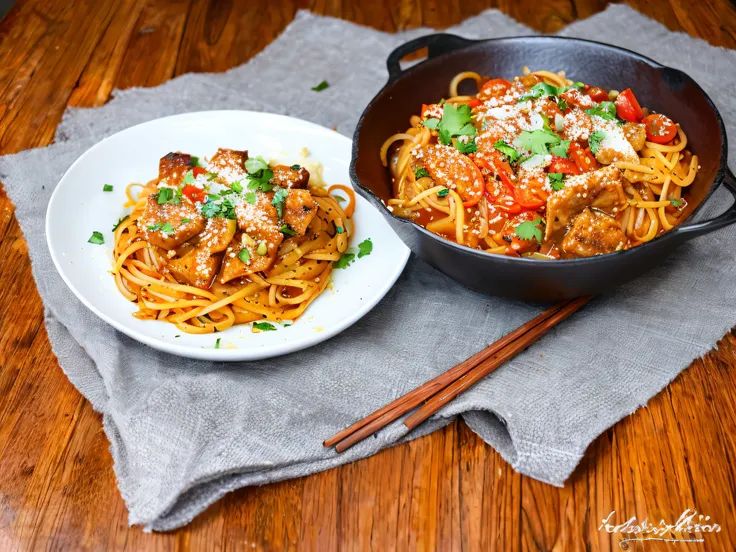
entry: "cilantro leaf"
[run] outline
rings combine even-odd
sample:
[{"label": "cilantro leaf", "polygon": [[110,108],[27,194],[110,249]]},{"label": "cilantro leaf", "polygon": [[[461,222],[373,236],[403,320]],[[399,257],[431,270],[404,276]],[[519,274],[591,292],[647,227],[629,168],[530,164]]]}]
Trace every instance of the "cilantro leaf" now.
[{"label": "cilantro leaf", "polygon": [[549,153],[558,157],[567,158],[568,149],[570,145],[571,141],[569,140],[560,140],[562,141],[558,144],[549,148]]},{"label": "cilantro leaf", "polygon": [[437,195],[439,197],[446,197],[449,193],[451,191],[447,188],[444,189],[439,191],[438,190]]},{"label": "cilantro leaf", "polygon": [[244,248],[242,249],[241,249],[237,256],[244,264],[250,264],[250,254],[248,250],[249,249]]},{"label": "cilantro leaf", "polygon": [[446,103],[443,107],[443,115],[438,127],[440,141],[446,145],[450,145],[452,137],[465,135],[472,136],[476,135],[476,130],[471,121],[471,108],[466,104],[462,104],[456,107],[450,103]]},{"label": "cilantro leaf", "polygon": [[359,250],[358,254],[358,258],[361,258],[365,256],[370,255],[373,249],[373,243],[369,237],[362,242],[357,245]]},{"label": "cilantro leaf", "polygon": [[272,324],[268,322],[255,322],[252,324],[253,328],[254,328],[260,331],[275,331],[277,328]]},{"label": "cilantro leaf", "polygon": [[602,131],[595,131],[589,135],[589,144],[591,152],[595,154],[598,150],[602,141],[607,137],[606,133]]},{"label": "cilantro leaf", "polygon": [[256,193],[251,191],[252,192],[247,192],[244,197],[246,203],[251,204],[251,205],[256,203],[257,201],[257,195]]},{"label": "cilantro leaf", "polygon": [[165,222],[160,228],[161,233],[169,234],[173,233],[175,229],[174,228],[169,222]]},{"label": "cilantro leaf", "polygon": [[561,190],[565,185],[563,179],[564,175],[561,173],[549,173],[548,176],[550,183],[551,188],[555,191]]},{"label": "cilantro leaf", "polygon": [[566,100],[560,97],[556,98],[557,102],[557,105],[560,110],[564,112],[567,108],[568,106]]},{"label": "cilantro leaf", "polygon": [[503,140],[499,140],[494,144],[494,148],[495,148],[502,153],[507,157],[510,163],[514,163],[520,156],[519,152]]},{"label": "cilantro leaf", "polygon": [[104,184],[103,187],[103,192],[112,192],[113,190],[113,185],[108,184]]},{"label": "cilantro leaf", "polygon": [[249,174],[254,174],[262,170],[268,169],[268,165],[261,155],[254,158],[250,158],[245,161],[244,166],[246,170]]},{"label": "cilantro leaf", "polygon": [[159,222],[152,225],[148,225],[147,228],[148,230],[153,231],[157,231],[161,229],[163,225],[163,223],[161,222]]},{"label": "cilantro leaf", "polygon": [[98,231],[93,231],[92,236],[88,239],[88,243],[99,245],[104,244],[104,237],[102,233]]},{"label": "cilantro leaf", "polygon": [[519,135],[514,141],[514,145],[525,150],[531,151],[534,154],[546,155],[548,153],[547,148],[548,145],[556,145],[560,143],[560,138],[553,132],[546,130],[539,129],[539,130],[530,131],[524,130]]},{"label": "cilantro leaf", "polygon": [[235,181],[231,183],[231,189],[236,193],[240,193],[243,191],[243,187],[240,181]]},{"label": "cilantro leaf", "polygon": [[543,234],[541,229],[538,226],[543,223],[543,219],[539,217],[533,220],[523,222],[515,228],[515,232],[518,237],[523,240],[529,240],[536,239],[538,243],[542,244],[542,238]]},{"label": "cilantro leaf", "polygon": [[617,111],[614,103],[609,101],[604,101],[597,105],[584,111],[588,114],[592,116],[597,116],[602,118],[606,120],[616,120]]},{"label": "cilantro leaf", "polygon": [[355,257],[354,253],[346,253],[341,256],[339,260],[333,262],[333,268],[338,269],[343,269],[348,267]]},{"label": "cilantro leaf", "polygon": [[121,217],[113,227],[112,230],[113,232],[117,230],[121,223],[128,219],[130,215],[126,215],[122,217]]},{"label": "cilantro leaf", "polygon": [[470,140],[467,142],[456,140],[455,145],[456,148],[460,153],[468,155],[477,151],[477,145],[474,140]]},{"label": "cilantro leaf", "polygon": [[414,171],[415,179],[419,180],[418,179],[429,176],[429,172],[423,167],[418,167],[414,169]]},{"label": "cilantro leaf", "polygon": [[177,204],[181,203],[182,197],[181,190],[167,187],[164,187],[159,190],[157,194],[157,204],[165,204],[169,203],[173,204]]},{"label": "cilantro leaf", "polygon": [[192,167],[201,167],[200,160],[201,159],[197,156],[190,156],[190,160],[189,165]]},{"label": "cilantro leaf", "polygon": [[440,122],[440,120],[436,118],[430,118],[423,121],[422,122],[423,125],[431,130],[436,130]]},{"label": "cilantro leaf", "polygon": [[285,235],[289,236],[293,236],[297,235],[297,233],[291,229],[288,225],[289,224],[283,224],[279,229],[280,232]]},{"label": "cilantro leaf", "polygon": [[560,89],[553,85],[542,82],[536,84],[526,93],[518,99],[517,103],[549,96],[555,96],[560,93]]},{"label": "cilantro leaf", "polygon": [[277,210],[279,219],[283,218],[283,204],[288,194],[288,189],[284,188],[279,190],[275,193],[271,202]]},{"label": "cilantro leaf", "polygon": [[329,85],[327,81],[323,80],[317,85],[311,88],[314,91],[319,92],[329,87]]}]

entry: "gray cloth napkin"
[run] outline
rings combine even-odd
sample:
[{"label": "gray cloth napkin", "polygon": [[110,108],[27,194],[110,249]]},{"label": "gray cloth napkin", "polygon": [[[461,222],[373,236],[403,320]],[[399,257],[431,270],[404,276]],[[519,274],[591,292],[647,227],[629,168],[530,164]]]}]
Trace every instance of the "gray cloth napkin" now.
[{"label": "gray cloth napkin", "polygon": [[[54,269],[44,239],[44,214],[52,190],[68,166],[94,142],[133,124],[176,113],[209,109],[252,109],[303,117],[350,135],[363,108],[386,80],[385,57],[397,44],[430,31],[426,28],[393,35],[301,11],[281,36],[250,62],[222,74],[187,74],[156,88],[116,91],[114,99],[101,109],[69,109],[58,130],[56,145],[0,158],[0,176],[11,198],[29,246],[34,276],[46,308],[48,336],[65,374],[103,416],[120,488],[130,512],[129,523],[165,531],[185,524],[231,489],[310,474],[365,457],[383,448],[440,428],[458,415],[520,472],[559,487],[570,474],[598,434],[645,403],[694,360],[708,351],[736,322],[736,228],[732,227],[684,245],[659,268],[608,296],[599,298],[458,399],[411,435],[399,421],[341,456],[322,447],[321,440],[464,359],[541,311],[541,307],[475,294],[413,258],[396,286],[370,314],[340,335],[319,346],[285,357],[251,363],[223,364],[190,361],[160,353],[127,338],[95,317],[71,294]],[[736,127],[736,54],[666,28],[626,7],[613,6],[597,16],[571,25],[560,34],[604,41],[632,49],[693,75],[717,103],[731,133]],[[471,38],[533,34],[530,29],[491,9],[448,30]],[[730,203],[722,190],[709,201],[704,217],[720,212]],[[308,89],[325,78],[331,86],[319,94]]]}]

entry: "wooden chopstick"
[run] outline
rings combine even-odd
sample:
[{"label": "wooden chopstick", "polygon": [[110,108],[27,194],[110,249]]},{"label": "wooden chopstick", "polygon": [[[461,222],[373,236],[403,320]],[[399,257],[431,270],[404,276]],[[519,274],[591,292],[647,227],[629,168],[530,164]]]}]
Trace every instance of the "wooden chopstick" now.
[{"label": "wooden chopstick", "polygon": [[471,387],[509,359],[530,346],[544,335],[552,328],[575,312],[592,299],[592,297],[581,297],[570,302],[540,324],[536,326],[524,336],[516,340],[490,358],[480,363],[470,371],[434,395],[423,405],[419,409],[404,420],[404,425],[411,431],[443,407],[458,395]]},{"label": "wooden chopstick", "polygon": [[[538,339],[550,328],[577,310],[591,298],[581,298],[556,304],[518,328],[461,363],[346,428],[324,442],[326,447],[335,445],[337,452],[342,452],[356,443],[371,435],[440,392],[459,381],[464,380],[464,376],[480,366],[487,366],[495,362],[497,353],[502,360],[492,368],[488,369],[486,375],[509,358]],[[506,356],[503,351],[519,340],[529,336],[533,331],[566,309],[573,309],[552,324],[545,325],[543,330],[524,346],[520,346],[513,354]],[[448,401],[462,391],[457,391]]]}]

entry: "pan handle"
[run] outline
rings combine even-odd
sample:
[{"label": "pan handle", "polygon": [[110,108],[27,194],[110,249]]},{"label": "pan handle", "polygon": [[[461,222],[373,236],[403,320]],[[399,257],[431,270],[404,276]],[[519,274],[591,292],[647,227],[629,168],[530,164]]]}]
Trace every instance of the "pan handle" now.
[{"label": "pan handle", "polygon": [[690,225],[677,227],[676,230],[683,240],[688,240],[701,235],[712,232],[726,226],[736,223],[736,177],[727,166],[723,183],[726,188],[730,191],[734,198],[734,202],[727,210],[717,217],[705,221]]},{"label": "pan handle", "polygon": [[399,46],[390,53],[387,59],[387,66],[389,74],[389,82],[396,80],[402,74],[402,70],[400,66],[400,60],[407,55],[428,46],[428,60],[442,54],[466,47],[474,43],[480,41],[467,39],[448,33],[438,33],[419,37],[403,44]]}]

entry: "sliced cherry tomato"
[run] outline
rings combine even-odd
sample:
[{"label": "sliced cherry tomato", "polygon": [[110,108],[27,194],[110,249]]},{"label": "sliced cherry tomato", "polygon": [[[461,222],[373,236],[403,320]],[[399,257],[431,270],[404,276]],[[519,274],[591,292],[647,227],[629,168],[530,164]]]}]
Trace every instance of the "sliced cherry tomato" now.
[{"label": "sliced cherry tomato", "polygon": [[576,142],[571,142],[569,149],[569,153],[570,157],[575,163],[582,173],[588,172],[598,168],[598,164],[594,156],[589,148],[584,149]]},{"label": "sliced cherry tomato", "polygon": [[643,116],[642,110],[638,102],[631,89],[629,88],[619,94],[615,101],[618,116],[623,119],[629,122],[640,122]]},{"label": "sliced cherry tomato", "polygon": [[504,95],[512,85],[508,80],[498,78],[500,79],[491,79],[487,81],[482,85],[481,90],[484,94],[488,95],[491,97],[495,97]]},{"label": "sliced cherry tomato", "polygon": [[[470,207],[478,203],[481,199],[485,183],[483,176],[478,168],[467,155],[461,153],[453,147],[441,146],[424,148],[423,155],[426,168],[432,178],[437,184],[456,189],[463,201],[464,207]],[[441,171],[437,168],[442,166]]]},{"label": "sliced cherry tomato", "polygon": [[566,92],[559,94],[559,98],[564,99],[568,106],[575,106],[581,109],[589,109],[595,106],[594,100],[574,87]]},{"label": "sliced cherry tomato", "polygon": [[571,175],[578,175],[582,173],[575,161],[557,156],[553,156],[551,163],[548,170],[549,173],[559,173]]},{"label": "sliced cherry tomato", "polygon": [[192,168],[193,175],[195,178],[200,175],[205,174],[206,174],[207,171],[203,168],[198,166]]},{"label": "sliced cherry tomato", "polygon": [[587,90],[588,96],[593,100],[597,102],[608,101],[609,97],[607,93],[602,88],[598,87],[592,87]]},{"label": "sliced cherry tomato", "polygon": [[677,128],[674,122],[667,117],[661,114],[653,114],[644,118],[642,121],[645,125],[647,140],[659,144],[666,144],[673,140],[677,133]]},{"label": "sliced cherry tomato", "polygon": [[476,98],[470,98],[470,99],[458,101],[457,103],[460,104],[465,104],[471,107],[471,109],[475,108],[479,106],[483,103],[480,99]]},{"label": "sliced cherry tomato", "polygon": [[182,194],[189,198],[192,202],[205,202],[206,194],[205,190],[189,184],[186,184],[182,189]]}]

